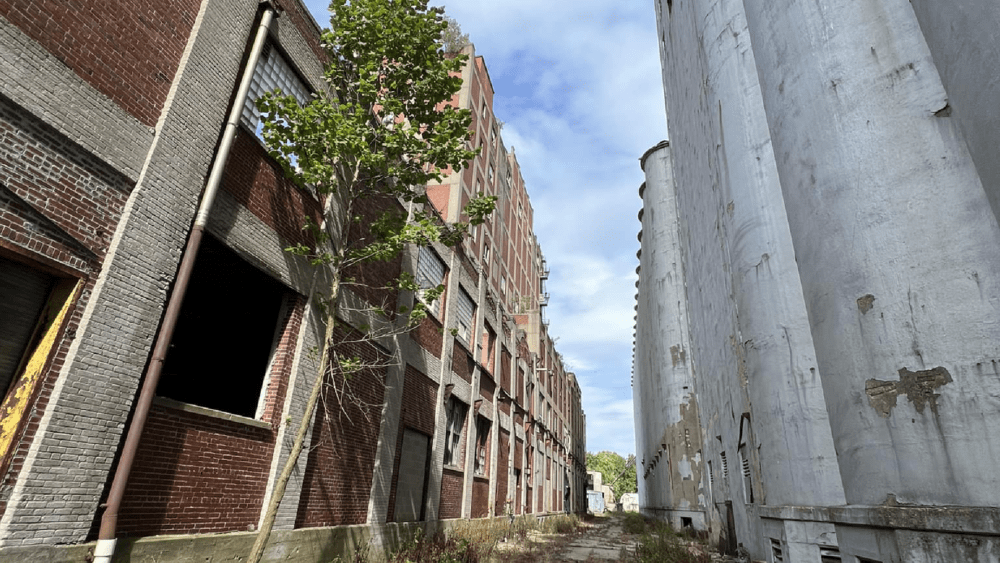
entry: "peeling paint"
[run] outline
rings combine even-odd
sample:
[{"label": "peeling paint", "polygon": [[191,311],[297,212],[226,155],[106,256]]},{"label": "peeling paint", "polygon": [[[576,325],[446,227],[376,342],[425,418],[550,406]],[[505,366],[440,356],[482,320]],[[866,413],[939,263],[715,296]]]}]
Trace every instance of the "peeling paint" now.
[{"label": "peeling paint", "polygon": [[30,403],[58,337],[59,331],[82,283],[75,280],[64,280],[53,292],[47,305],[41,339],[31,354],[22,374],[15,384],[15,391],[8,394],[0,410],[0,459],[7,457],[15,446],[15,438],[30,407]]},{"label": "peeling paint", "polygon": [[670,350],[673,367],[676,367],[680,364],[684,364],[686,361],[686,353],[684,349],[679,345],[675,345],[670,347]]},{"label": "peeling paint", "polygon": [[899,381],[886,381],[875,379],[866,380],[866,393],[869,398],[869,405],[878,412],[881,417],[888,418],[896,405],[898,395],[905,395],[909,401],[913,403],[918,413],[923,413],[925,406],[930,405],[931,411],[936,414],[938,410],[937,399],[940,395],[933,391],[953,381],[949,372],[943,367],[939,366],[928,370],[911,371],[904,367],[897,371],[900,377]]},{"label": "peeling paint", "polygon": [[872,309],[875,298],[872,294],[867,294],[857,299],[857,303],[859,311],[863,314],[865,314]]}]

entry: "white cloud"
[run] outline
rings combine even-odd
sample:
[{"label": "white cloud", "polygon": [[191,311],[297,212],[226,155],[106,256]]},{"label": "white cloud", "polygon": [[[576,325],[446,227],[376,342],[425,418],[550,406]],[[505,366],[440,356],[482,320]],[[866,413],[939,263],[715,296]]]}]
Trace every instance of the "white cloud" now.
[{"label": "white cloud", "polygon": [[[547,312],[551,333],[559,338],[557,347],[581,380],[588,425],[588,451],[607,449],[627,453],[634,450],[630,379],[633,325],[639,200],[637,190],[643,179],[638,160],[643,152],[667,136],[654,15],[651,3],[590,0],[538,2],[531,0],[441,0],[450,16],[457,20],[485,59],[495,90],[495,113],[505,124],[502,135],[508,147],[514,146],[531,197],[536,232],[552,271],[546,287],[552,298]],[[306,0],[314,13],[325,9],[321,0]]]}]

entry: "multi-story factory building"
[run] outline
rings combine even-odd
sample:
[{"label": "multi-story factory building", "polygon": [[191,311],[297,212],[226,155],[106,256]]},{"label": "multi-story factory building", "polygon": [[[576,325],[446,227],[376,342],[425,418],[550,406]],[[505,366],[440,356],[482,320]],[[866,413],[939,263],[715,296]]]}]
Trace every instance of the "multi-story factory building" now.
[{"label": "multi-story factory building", "polygon": [[[299,0],[189,0],[166,3],[14,0],[0,5],[0,380],[5,394],[0,419],[0,560],[80,561],[89,556],[120,464],[146,369],[192,232],[204,232],[152,403],[132,458],[117,518],[118,552],[186,561],[200,556],[228,557],[247,553],[304,411],[324,332],[323,317],[312,296],[314,269],[283,249],[307,238],[303,217],[321,217],[321,201],[289,183],[257,137],[259,119],[251,99],[276,86],[303,99],[325,87],[319,28]],[[451,519],[585,510],[583,417],[578,384],[562,365],[543,317],[547,268],[532,230],[532,210],[516,159],[503,146],[484,60],[469,51],[462,92],[454,103],[474,110],[472,145],[484,148],[476,160],[427,192],[443,217],[453,220],[473,192],[498,195],[498,210],[455,251],[440,245],[408,249],[396,260],[363,272],[375,280],[390,279],[404,269],[447,290],[420,326],[386,346],[348,344],[349,330],[338,337],[374,366],[352,380],[351,401],[329,392],[307,428],[307,440],[278,512],[269,559],[328,560],[370,541],[380,546],[414,526],[430,530]],[[207,185],[218,186],[211,211],[198,215]],[[413,306],[414,293],[402,291],[387,296],[400,306]],[[250,91],[238,97],[245,77]]]}]

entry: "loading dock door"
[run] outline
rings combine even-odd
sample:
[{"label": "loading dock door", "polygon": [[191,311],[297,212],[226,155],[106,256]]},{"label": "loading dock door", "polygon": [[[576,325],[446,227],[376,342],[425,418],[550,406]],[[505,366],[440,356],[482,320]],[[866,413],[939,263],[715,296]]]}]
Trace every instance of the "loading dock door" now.
[{"label": "loading dock door", "polygon": [[0,397],[6,394],[11,382],[19,370],[27,349],[38,332],[39,316],[46,303],[54,281],[53,277],[13,261],[0,257]]},{"label": "loading dock door", "polygon": [[394,518],[396,522],[420,521],[425,497],[427,463],[430,441],[429,436],[407,428],[404,430],[399,467]]}]

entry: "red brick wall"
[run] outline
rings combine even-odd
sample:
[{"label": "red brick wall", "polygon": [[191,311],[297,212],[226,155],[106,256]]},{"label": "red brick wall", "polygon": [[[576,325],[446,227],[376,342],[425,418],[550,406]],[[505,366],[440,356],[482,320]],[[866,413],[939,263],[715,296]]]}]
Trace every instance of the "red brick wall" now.
[{"label": "red brick wall", "polygon": [[497,480],[497,487],[494,505],[495,507],[495,515],[500,516],[505,514],[507,497],[508,486],[510,442],[510,432],[501,429],[498,444],[498,458],[496,478]]},{"label": "red brick wall", "polygon": [[442,354],[443,338],[443,329],[441,324],[434,318],[428,316],[421,321],[417,327],[410,332],[411,338],[421,347],[440,359]]},{"label": "red brick wall", "polygon": [[[31,405],[14,438],[13,451],[5,461],[0,486],[4,497],[16,480],[47,404],[59,372],[63,368],[67,352],[78,328],[84,307],[91,295],[100,266],[128,195],[133,186],[131,182],[13,104],[0,100],[0,255],[56,276],[83,279],[83,286],[71,307],[60,331],[51,356],[35,391]],[[0,10],[12,10],[21,3],[6,3]],[[0,513],[6,505],[0,502]]]},{"label": "red brick wall", "polygon": [[[332,384],[372,406],[369,412],[353,401],[340,401],[336,392],[328,386],[318,410],[314,427],[307,466],[303,480],[303,490],[296,521],[296,527],[312,527],[362,523],[366,521],[380,421],[379,408],[384,398],[386,368],[380,367],[355,373],[347,381],[340,375],[328,376],[328,385]],[[341,344],[336,346],[339,353],[359,357],[366,363],[384,363],[386,359],[380,349],[373,345],[357,344]],[[339,331],[334,340],[341,342],[356,337]]]},{"label": "red brick wall", "polygon": [[398,482],[400,460],[403,441],[403,432],[405,428],[411,428],[427,435],[433,437],[435,428],[435,411],[437,395],[437,384],[414,367],[407,364],[405,371],[401,413],[397,441],[394,458],[394,466],[388,508],[388,521],[394,521],[395,507],[395,500]]},{"label": "red brick wall", "polygon": [[472,372],[469,360],[470,357],[468,352],[462,344],[456,339],[453,347],[452,364],[452,370],[460,377],[471,384]]},{"label": "red brick wall", "polygon": [[480,395],[488,402],[492,402],[495,393],[496,385],[492,378],[485,372],[481,374],[480,385]]},{"label": "red brick wall", "polygon": [[159,116],[199,8],[199,0],[159,0],[155,2],[109,2],[97,0],[8,0],[0,4],[0,14],[40,44],[82,78],[144,124],[153,127]]},{"label": "red brick wall", "polygon": [[[97,269],[110,241],[133,184],[74,145],[46,125],[40,123],[16,106],[0,102],[0,238],[6,247],[34,259],[83,271]],[[52,222],[58,229],[49,228],[45,220]]]},{"label": "red brick wall", "polygon": [[511,355],[505,346],[502,348],[501,355],[500,386],[511,396],[512,385],[511,378]]},{"label": "red brick wall", "polygon": [[473,484],[472,507],[471,518],[481,518],[489,516],[489,479],[484,477],[474,477]]},{"label": "red brick wall", "polygon": [[222,187],[254,215],[277,232],[283,241],[311,244],[313,239],[302,228],[304,217],[308,215],[316,225],[320,223],[322,210],[320,203],[309,194],[305,193],[284,177],[282,169],[267,153],[261,144],[253,134],[241,128],[237,133],[224,173]]},{"label": "red brick wall", "polygon": [[179,411],[154,405],[147,422],[121,507],[118,529],[121,534],[137,536],[242,531],[258,522],[273,446],[273,432],[269,429],[259,428],[236,422]]},{"label": "red brick wall", "polygon": [[456,470],[445,468],[442,475],[441,493],[439,515],[439,519],[461,518],[461,512],[463,489],[464,473]]},{"label": "red brick wall", "polygon": [[272,424],[272,429],[264,429],[237,422],[185,412],[158,405],[153,406],[143,434],[123,500],[119,522],[119,531],[136,536],[243,531],[258,521],[275,440],[275,430],[278,426],[305,304],[305,298],[294,296],[294,303],[282,321],[283,328],[265,395],[265,405],[262,420]]},{"label": "red brick wall", "polygon": [[[368,261],[353,267],[345,269],[343,287],[352,291],[370,303],[395,313],[399,291],[394,288],[401,271],[402,263],[401,254],[388,261]],[[405,211],[394,197],[372,196],[354,201],[353,215],[360,217],[362,221],[352,224],[348,237],[350,248],[361,249],[373,241],[369,229],[370,225],[386,213],[397,213],[405,215]]]}]

